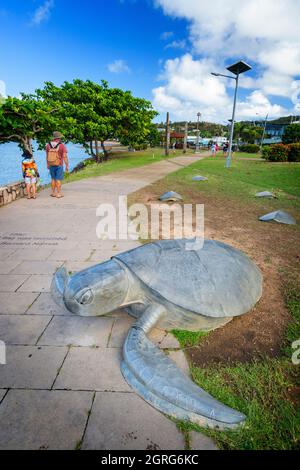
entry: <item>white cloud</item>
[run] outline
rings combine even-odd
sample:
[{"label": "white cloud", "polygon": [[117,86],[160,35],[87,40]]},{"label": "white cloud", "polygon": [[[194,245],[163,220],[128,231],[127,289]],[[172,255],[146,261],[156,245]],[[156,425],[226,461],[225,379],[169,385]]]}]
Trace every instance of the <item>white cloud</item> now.
[{"label": "white cloud", "polygon": [[277,104],[272,104],[266,96],[259,90],[255,90],[248,96],[244,102],[239,102],[237,109],[237,117],[242,120],[251,119],[257,115],[261,118],[264,116],[268,115],[273,118],[279,117],[283,115],[286,111],[284,108]]},{"label": "white cloud", "polygon": [[130,72],[130,69],[125,61],[121,59],[119,59],[107,65],[108,70],[112,73],[115,73]]},{"label": "white cloud", "polygon": [[54,6],[54,0],[46,0],[45,2],[36,9],[32,16],[30,24],[33,26],[37,26],[41,24],[43,22],[49,19],[52,10]]},{"label": "white cloud", "polygon": [[6,94],[6,85],[4,81],[2,80],[0,80],[0,96],[4,97],[8,96]]},{"label": "white cloud", "polygon": [[[216,63],[210,59],[194,60],[191,54],[185,54],[184,56],[166,61],[163,73],[159,78],[165,81],[165,85],[153,89],[153,105],[159,112],[164,113],[170,111],[172,120],[195,120],[197,112],[201,112],[203,120],[208,121],[223,122],[230,118],[232,113],[232,98],[228,94],[226,88],[232,81],[212,76],[210,72],[216,69]],[[272,104],[262,91],[256,89],[243,101],[238,101],[236,119],[246,119],[257,118],[257,114],[261,117],[269,113],[270,117],[276,117],[284,114],[287,110],[276,104]],[[300,92],[300,86],[298,91],[295,88],[295,93]]]},{"label": "white cloud", "polygon": [[263,94],[284,96],[290,99],[294,93],[293,84],[300,74],[300,30],[299,26],[300,10],[300,0],[196,0],[154,0],[156,5],[163,8],[165,14],[178,18],[185,18],[189,23],[189,38],[193,47],[192,52],[204,58],[214,58],[219,70],[235,59],[244,59],[252,64],[256,77],[250,75],[241,77],[241,88],[260,89]]},{"label": "white cloud", "polygon": [[167,40],[171,38],[174,34],[172,31],[165,31],[167,32],[163,32],[160,37],[160,39],[165,40]]},{"label": "white cloud", "polygon": [[186,41],[184,40],[175,40],[165,46],[165,49],[173,48],[176,49],[185,49],[186,45]]}]

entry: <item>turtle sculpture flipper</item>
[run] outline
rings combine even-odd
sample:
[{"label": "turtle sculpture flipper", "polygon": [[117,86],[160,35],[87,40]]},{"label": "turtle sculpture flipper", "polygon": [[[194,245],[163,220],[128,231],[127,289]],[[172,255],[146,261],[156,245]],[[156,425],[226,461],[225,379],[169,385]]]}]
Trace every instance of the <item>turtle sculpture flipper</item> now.
[{"label": "turtle sculpture flipper", "polygon": [[145,400],[164,413],[183,420],[188,420],[204,426],[223,428],[232,428],[243,422],[245,418],[243,414],[220,403],[200,388],[181,372],[175,364],[146,337],[154,326],[167,330],[178,329],[193,331],[210,331],[226,324],[234,317],[247,313],[256,303],[262,295],[262,276],[255,264],[243,253],[226,244],[212,240],[205,240],[204,244],[189,240],[163,240],[142,246],[115,256],[110,260],[83,270],[69,277],[65,269],[61,268],[57,271],[52,283],[52,292],[55,300],[73,313],[83,316],[94,316],[105,315],[119,308],[123,308],[138,319],[130,329],[123,348],[122,372],[126,380]]},{"label": "turtle sculpture flipper", "polygon": [[159,304],[149,306],[141,317],[130,329],[123,348],[123,360],[120,368],[126,380],[139,395],[156,408],[164,413],[177,419],[190,421],[204,426],[222,429],[233,428],[245,421],[245,415],[222,404],[199,387],[190,379],[162,352],[145,336],[167,312]]}]

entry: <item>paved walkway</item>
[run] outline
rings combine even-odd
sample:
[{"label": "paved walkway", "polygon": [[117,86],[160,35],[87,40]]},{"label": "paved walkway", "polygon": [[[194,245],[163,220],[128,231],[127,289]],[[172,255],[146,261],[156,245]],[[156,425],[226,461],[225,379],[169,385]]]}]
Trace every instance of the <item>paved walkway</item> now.
[{"label": "paved walkway", "polygon": [[[56,306],[50,296],[49,289],[53,274],[59,266],[65,265],[69,271],[74,272],[107,259],[118,252],[137,246],[135,241],[101,241],[96,238],[96,207],[103,202],[116,203],[119,195],[126,195],[178,169],[180,164],[186,166],[196,161],[198,157],[185,156],[122,172],[63,185],[65,197],[59,200],[49,197],[50,190],[43,190],[35,201],[21,200],[0,209],[0,339],[6,343],[6,365],[0,365],[0,449],[184,449],[184,437],[172,422],[137,396],[123,379],[119,366],[122,343],[133,320],[120,310],[106,317],[76,317]],[[174,336],[156,328],[152,333],[152,340],[162,348],[176,349],[171,354],[178,365],[188,371],[186,360]],[[191,433],[191,444],[193,449],[211,449],[216,446],[202,434]]]}]

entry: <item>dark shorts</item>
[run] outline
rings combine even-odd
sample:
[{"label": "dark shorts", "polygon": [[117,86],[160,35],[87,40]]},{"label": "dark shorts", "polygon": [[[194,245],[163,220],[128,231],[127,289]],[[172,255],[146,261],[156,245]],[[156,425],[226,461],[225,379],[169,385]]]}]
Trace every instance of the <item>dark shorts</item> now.
[{"label": "dark shorts", "polygon": [[51,179],[54,180],[58,180],[60,181],[64,179],[64,175],[63,166],[50,166],[49,170],[50,170]]}]

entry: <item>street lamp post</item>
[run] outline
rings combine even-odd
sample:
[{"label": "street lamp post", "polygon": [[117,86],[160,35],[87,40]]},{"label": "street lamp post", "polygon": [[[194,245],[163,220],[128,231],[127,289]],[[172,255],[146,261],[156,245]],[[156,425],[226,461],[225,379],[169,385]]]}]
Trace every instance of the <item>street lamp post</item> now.
[{"label": "street lamp post", "polygon": [[196,143],[195,154],[199,154],[200,153],[199,150],[199,121],[201,114],[199,111],[197,114],[197,134]]},{"label": "street lamp post", "polygon": [[212,73],[212,75],[217,76],[222,76],[222,77],[234,79],[236,82],[234,97],[233,109],[232,116],[231,124],[230,137],[228,153],[226,160],[226,168],[229,168],[231,164],[232,152],[233,140],[234,130],[235,116],[237,96],[239,77],[241,74],[250,70],[251,70],[251,66],[242,61],[240,61],[226,68],[236,76],[229,75],[231,76],[218,73]]}]

